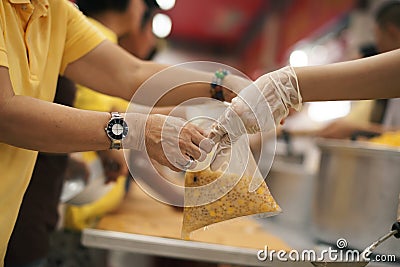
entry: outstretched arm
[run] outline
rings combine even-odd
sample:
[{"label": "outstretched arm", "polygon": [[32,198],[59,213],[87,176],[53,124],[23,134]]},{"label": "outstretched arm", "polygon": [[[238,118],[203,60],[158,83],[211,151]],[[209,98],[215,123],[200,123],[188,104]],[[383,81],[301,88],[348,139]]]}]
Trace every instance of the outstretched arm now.
[{"label": "outstretched arm", "polygon": [[[65,70],[65,76],[78,83],[103,93],[123,98],[129,101],[138,88],[149,78],[153,75],[158,73],[168,67],[154,62],[140,60],[127,52],[118,46],[108,41],[103,41],[102,43],[87,54],[74,62],[70,63]],[[166,95],[156,104],[162,106],[170,106],[179,104],[186,100],[198,97],[210,97],[210,83],[214,76],[214,72],[205,72],[181,68],[174,68],[173,71],[163,72],[157,75],[157,79],[153,79],[151,85],[151,91],[145,93],[150,96],[157,93],[157,97],[163,95],[166,89],[177,87],[177,81],[187,84],[176,88]],[[228,75],[224,81],[224,86],[238,91],[248,85],[250,81],[234,75]]]},{"label": "outstretched arm", "polygon": [[[111,115],[105,112],[86,111],[68,107],[33,98],[28,96],[15,95],[9,76],[8,68],[0,67],[0,125],[0,142],[27,149],[49,152],[63,152],[105,150],[109,148],[110,142],[104,129]],[[211,148],[209,142],[203,142],[204,153],[199,147],[201,141],[205,139],[204,133],[194,125],[186,124],[181,120],[160,115],[151,115],[147,118],[145,114],[131,113],[124,115],[130,129],[124,148],[142,150],[146,148],[150,158],[152,158],[174,170],[178,170],[177,164],[181,166],[186,166],[190,156],[198,160],[202,154],[209,152]],[[163,150],[165,137],[168,139],[165,145],[168,146],[168,150]],[[162,129],[164,139],[160,138]]]},{"label": "outstretched arm", "polygon": [[303,67],[295,68],[298,80],[300,91],[304,102],[314,101],[337,100],[353,100],[372,99],[393,98],[400,97],[400,49],[389,52],[368,58],[321,66]]},{"label": "outstretched arm", "polygon": [[232,104],[219,119],[219,123],[215,124],[210,134],[210,138],[219,143],[217,149],[217,153],[211,166],[212,169],[218,169],[226,159],[232,143],[245,133],[252,133],[267,129],[267,123],[269,119],[268,112],[271,110],[275,124],[280,123],[288,114],[289,108],[300,109],[302,101],[353,100],[387,98],[400,97],[400,50],[397,50],[369,58],[322,66],[292,68],[288,67],[263,75],[255,81],[254,85],[243,89],[238,96],[232,100]]},{"label": "outstretched arm", "polygon": [[108,148],[109,143],[104,128],[109,119],[110,115],[104,112],[97,112],[80,110],[44,101],[27,96],[15,95],[11,83],[7,67],[0,67],[0,84],[2,89],[0,91],[0,141],[12,145],[28,149],[44,151],[45,152],[65,152],[91,150],[103,150]]}]

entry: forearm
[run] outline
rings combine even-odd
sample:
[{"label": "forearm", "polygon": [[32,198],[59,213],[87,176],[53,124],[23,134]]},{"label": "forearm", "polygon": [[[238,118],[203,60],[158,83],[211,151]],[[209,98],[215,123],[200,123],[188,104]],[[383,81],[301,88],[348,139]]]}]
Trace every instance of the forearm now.
[{"label": "forearm", "polygon": [[377,56],[346,62],[321,66],[303,67],[295,68],[298,79],[300,91],[304,102],[315,101],[342,100],[353,100],[370,99],[391,98],[400,97],[400,77],[399,73],[400,65],[400,49]]},{"label": "forearm", "polygon": [[[179,104],[189,99],[201,97],[210,97],[210,84],[214,76],[214,70],[210,71],[200,71],[187,68],[183,65],[182,67],[171,67],[153,62],[147,61],[143,61],[131,55],[119,47],[107,41],[105,41],[86,55],[74,62],[70,63],[65,71],[65,76],[78,83],[103,93],[123,98],[129,101],[136,92],[140,86],[145,85],[141,96],[136,99],[139,104],[148,105],[153,105],[156,101],[158,106],[170,106]],[[225,79],[223,85],[237,91],[251,83],[244,78],[236,75],[229,75]],[[155,78],[150,78],[155,74]]]},{"label": "forearm", "polygon": [[[0,114],[0,141],[8,144],[27,149],[36,150],[46,152],[69,152],[80,151],[103,150],[109,148],[110,142],[104,130],[105,125],[110,118],[108,113],[79,110],[25,96],[13,96],[2,106]],[[29,112],[26,111],[29,106]]]},{"label": "forearm", "polygon": [[[158,72],[154,78],[147,81],[140,97],[136,98],[142,104],[150,105],[154,103],[150,100],[158,99],[155,102],[157,106],[171,106],[178,105],[188,100],[198,99],[201,103],[201,98],[211,98],[211,83],[215,76],[214,71],[202,71],[188,68],[184,65],[182,66],[176,66],[168,67]],[[242,89],[248,86],[252,81],[239,72],[232,73],[234,74],[229,74],[223,79],[222,84],[224,88],[237,93]],[[150,73],[159,66],[157,63],[150,62],[146,62],[143,66],[144,71]],[[192,100],[191,104],[196,104]],[[146,74],[141,76],[148,76]]]},{"label": "forearm", "polygon": [[[140,102],[142,104],[153,105],[154,103],[158,106],[174,106],[190,99],[202,97],[211,97],[210,88],[210,84],[214,75],[212,72],[205,72],[187,69],[183,67],[169,67],[161,68],[159,64],[152,62],[144,62],[136,73],[127,73],[126,75],[131,77],[138,78],[139,84],[133,84],[131,88],[136,88],[141,86],[143,82],[146,82],[143,88],[138,96],[135,96],[135,100]],[[147,79],[156,73],[156,76],[146,81],[146,79]],[[134,94],[135,90],[131,90]]]},{"label": "forearm", "polygon": [[151,62],[143,61],[133,56],[114,44],[104,40],[100,45],[84,56],[76,61],[69,64],[65,71],[64,75],[77,83],[109,95],[120,97],[129,101],[140,86],[152,76],[160,72],[157,78],[149,80],[150,85],[146,89],[146,95],[141,104],[150,104],[146,101],[151,97],[157,99],[170,89],[175,88],[182,79],[190,81],[196,81],[201,80],[205,82],[208,81],[208,85],[196,83],[175,90],[160,101],[159,105],[175,105],[193,97],[200,96],[209,97],[209,83],[212,77],[212,73],[203,73],[199,72],[193,75],[194,71],[174,69],[173,74],[169,71],[161,72],[168,66]]}]

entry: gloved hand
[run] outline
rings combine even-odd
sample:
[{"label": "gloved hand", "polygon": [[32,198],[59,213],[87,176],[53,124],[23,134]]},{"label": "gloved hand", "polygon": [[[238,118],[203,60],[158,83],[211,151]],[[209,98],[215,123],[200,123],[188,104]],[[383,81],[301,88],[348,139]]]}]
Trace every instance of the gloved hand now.
[{"label": "gloved hand", "polygon": [[141,151],[146,150],[150,158],[155,160],[161,164],[175,171],[185,170],[196,166],[196,160],[201,161],[205,160],[206,154],[210,152],[213,146],[212,141],[207,138],[203,130],[192,124],[188,123],[184,120],[180,118],[155,114],[149,115],[134,113],[126,113],[126,120],[129,127],[129,133],[123,145],[124,148],[132,148]]},{"label": "gloved hand", "polygon": [[289,66],[273,72],[268,73],[260,77],[252,84],[242,90],[237,97],[233,99],[231,104],[212,127],[209,136],[215,143],[218,143],[215,155],[210,167],[213,171],[221,168],[229,157],[231,145],[245,133],[254,133],[266,130],[266,125],[268,125],[269,113],[271,111],[275,125],[279,124],[289,113],[289,108],[293,108],[300,111],[302,99],[300,93],[296,74],[293,68]]}]

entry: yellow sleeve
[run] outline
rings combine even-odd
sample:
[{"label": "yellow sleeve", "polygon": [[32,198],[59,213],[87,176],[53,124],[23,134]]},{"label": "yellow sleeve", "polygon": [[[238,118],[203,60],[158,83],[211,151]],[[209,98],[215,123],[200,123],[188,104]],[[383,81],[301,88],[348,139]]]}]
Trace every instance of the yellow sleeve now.
[{"label": "yellow sleeve", "polygon": [[[77,85],[77,91],[74,104],[74,107],[81,109],[100,111],[109,112],[113,111],[126,112],[129,102],[123,99],[116,97],[105,95],[80,85]],[[88,18],[89,22],[98,30],[108,39],[115,44],[117,41],[117,37],[115,33],[99,22],[91,18]]]},{"label": "yellow sleeve", "polygon": [[374,100],[364,100],[362,101],[355,101],[351,104],[355,106],[353,106],[350,113],[344,118],[346,119],[344,120],[357,122],[359,124],[368,124],[370,121],[371,112],[373,108],[374,104]]},{"label": "yellow sleeve", "polygon": [[109,112],[113,111],[126,112],[129,102],[123,99],[106,95],[100,93],[80,85],[77,85],[77,90],[75,99],[74,103],[74,107],[81,109],[99,111]]},{"label": "yellow sleeve", "polygon": [[0,29],[3,34],[0,35],[0,66],[8,67],[9,66],[8,59],[7,50],[5,45],[5,41],[4,34],[3,25],[1,25],[1,29]]},{"label": "yellow sleeve", "polygon": [[61,65],[61,74],[63,74],[67,65],[83,56],[99,45],[103,41],[106,39],[104,35],[93,26],[88,20],[73,4],[68,1],[65,1],[65,8],[68,9],[67,33],[63,58]]},{"label": "yellow sleeve", "polygon": [[66,210],[64,223],[65,228],[73,230],[82,230],[88,227],[93,227],[97,220],[107,213],[115,210],[121,203],[124,197],[125,193],[125,184],[127,178],[122,176],[118,178],[118,179],[112,189],[108,193],[98,200],[92,203],[87,204],[82,206],[68,205]]}]

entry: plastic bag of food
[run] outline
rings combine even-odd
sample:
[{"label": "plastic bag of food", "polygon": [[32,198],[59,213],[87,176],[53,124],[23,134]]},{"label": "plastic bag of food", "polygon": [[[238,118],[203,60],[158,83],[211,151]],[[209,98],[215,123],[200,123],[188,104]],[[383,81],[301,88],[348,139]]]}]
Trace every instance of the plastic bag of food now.
[{"label": "plastic bag of food", "polygon": [[227,169],[223,171],[212,172],[208,167],[197,171],[187,171],[185,177],[185,191],[183,219],[181,235],[182,239],[189,239],[191,232],[205,227],[212,224],[243,216],[256,215],[265,217],[278,214],[281,210],[269,190],[260,172],[249,147],[247,136],[242,136],[232,147],[231,155],[229,160]]}]

